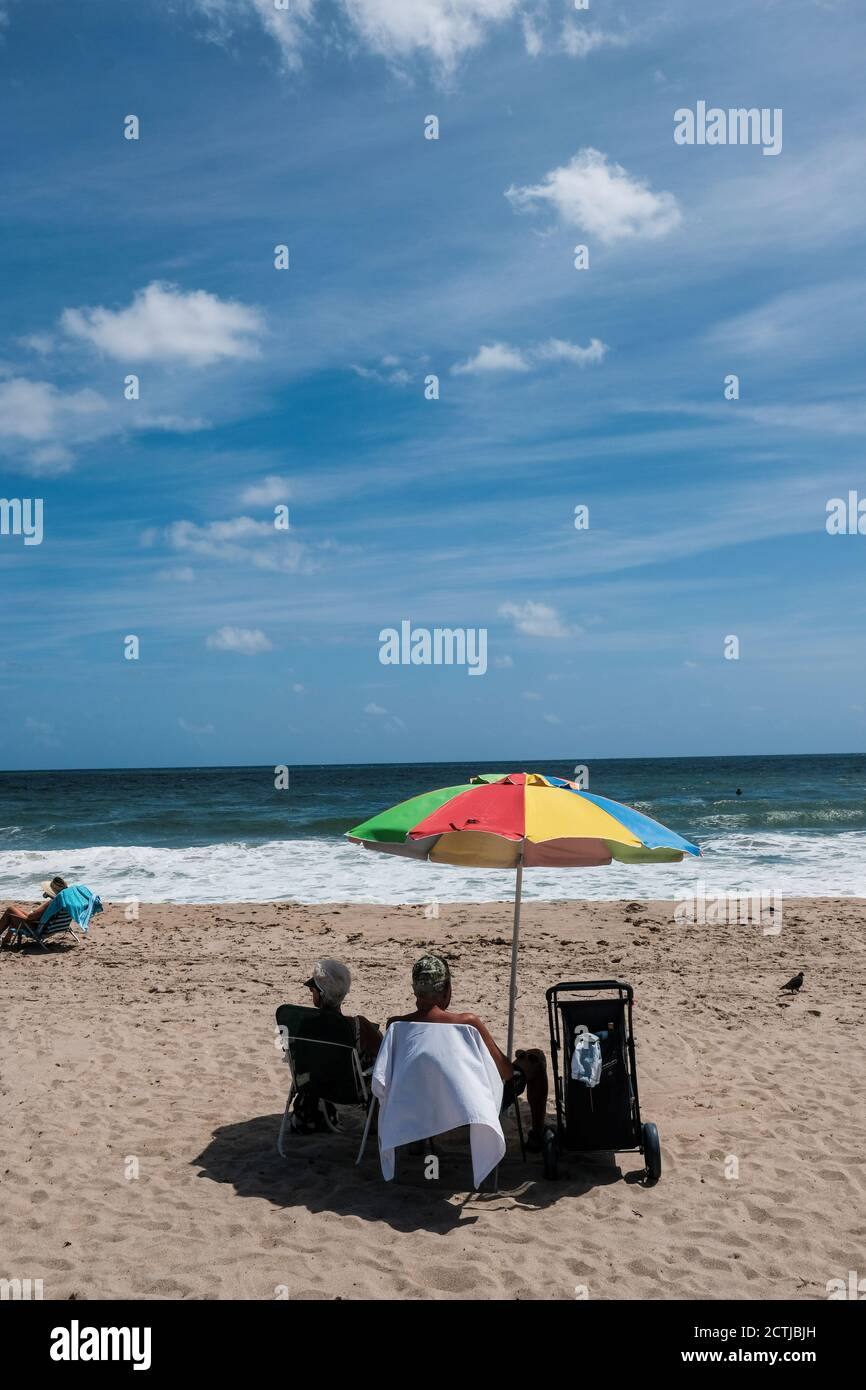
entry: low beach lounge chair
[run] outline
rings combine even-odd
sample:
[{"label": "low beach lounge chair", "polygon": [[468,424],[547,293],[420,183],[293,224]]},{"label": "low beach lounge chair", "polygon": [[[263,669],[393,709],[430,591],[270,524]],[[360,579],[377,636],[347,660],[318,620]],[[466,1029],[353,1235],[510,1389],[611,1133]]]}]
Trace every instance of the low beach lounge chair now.
[{"label": "low beach lounge chair", "polygon": [[22,938],[47,949],[46,941],[68,934],[78,944],[81,939],[73,927],[79,927],[83,935],[87,933],[91,917],[103,910],[100,898],[82,885],[75,885],[64,889],[51,900],[37,923],[28,923],[24,918],[15,924],[12,934],[15,944],[21,946]]},{"label": "low beach lounge chair", "polygon": [[275,1011],[285,1060],[289,1066],[292,1079],[277,1142],[278,1153],[285,1158],[284,1142],[293,1107],[302,1087],[318,1099],[321,1116],[327,1128],[336,1129],[328,1115],[328,1105],[357,1106],[364,1110],[367,1118],[356,1164],[361,1162],[368,1137],[375,1101],[369,1085],[370,1070],[365,1072],[355,1042],[355,1033],[351,1020],[338,1012],[288,1004],[283,1004]]}]

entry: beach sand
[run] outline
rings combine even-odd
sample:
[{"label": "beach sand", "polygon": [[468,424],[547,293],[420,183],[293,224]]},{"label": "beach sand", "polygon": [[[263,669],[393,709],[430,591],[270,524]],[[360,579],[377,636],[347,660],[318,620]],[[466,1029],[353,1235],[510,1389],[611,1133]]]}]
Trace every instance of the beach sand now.
[{"label": "beach sand", "polygon": [[[356,974],[349,1003],[376,1021],[409,1007],[408,971],[424,947],[440,948],[453,962],[455,1007],[476,1009],[504,1045],[511,913],[508,904],[441,905],[439,920],[426,920],[420,908],[238,904],[211,907],[143,905],[139,922],[126,922],[122,906],[107,908],[82,947],[1,957],[3,1151],[0,1167],[0,1277],[42,1279],[44,1299],[415,1298],[572,1299],[584,1289],[594,1299],[826,1298],[828,1281],[866,1270],[866,987],[866,901],[813,899],[785,901],[782,933],[766,937],[758,926],[676,926],[671,902],[524,904],[517,1045],[548,1045],[544,989],[554,981],[616,976],[633,984],[642,1116],[659,1124],[665,1170],[656,1188],[642,1187],[637,1153],[562,1162],[558,1183],[545,1182],[539,1157],[521,1164],[512,1125],[498,1195],[473,1196],[464,1134],[445,1146],[439,1184],[424,1180],[421,1158],[406,1158],[398,1185],[382,1182],[374,1144],[360,1169],[354,1166],[361,1121],[350,1115],[342,1135],[291,1138],[285,1161],[274,1150],[289,1077],[275,1043],[274,1008],[308,999],[300,984],[319,955],[342,957]],[[804,991],[790,1001],[778,987],[805,965]]]}]

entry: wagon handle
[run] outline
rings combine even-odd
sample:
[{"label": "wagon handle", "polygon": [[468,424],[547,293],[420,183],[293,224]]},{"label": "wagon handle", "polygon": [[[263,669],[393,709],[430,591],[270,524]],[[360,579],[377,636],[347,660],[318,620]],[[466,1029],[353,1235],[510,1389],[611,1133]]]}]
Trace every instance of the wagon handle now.
[{"label": "wagon handle", "polygon": [[559,991],[583,991],[603,989],[616,989],[624,993],[627,999],[631,1003],[633,999],[633,990],[631,985],[617,980],[599,980],[595,981],[573,982],[562,982],[549,988],[545,996],[548,1001],[552,1000]]}]

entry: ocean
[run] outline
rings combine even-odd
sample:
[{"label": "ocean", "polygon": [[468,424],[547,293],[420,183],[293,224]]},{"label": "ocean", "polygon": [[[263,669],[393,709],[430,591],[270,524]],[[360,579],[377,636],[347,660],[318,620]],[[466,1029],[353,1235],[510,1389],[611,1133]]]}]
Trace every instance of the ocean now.
[{"label": "ocean", "polygon": [[[425,903],[508,900],[514,892],[513,872],[435,866],[366,851],[343,840],[344,832],[373,814],[424,790],[461,783],[480,772],[535,770],[571,778],[574,763],[524,763],[515,760],[495,764],[327,765],[290,768],[289,788],[277,791],[272,767],[0,773],[0,897],[34,902],[40,881],[58,872],[70,881],[84,881],[107,900],[188,902],[253,901]],[[672,899],[704,886],[707,893],[777,892],[792,896],[866,896],[866,754],[842,755],[603,760],[590,763],[590,790],[635,807],[701,845],[704,857],[677,865],[611,866],[578,870],[532,869],[523,876],[525,899]]]}]

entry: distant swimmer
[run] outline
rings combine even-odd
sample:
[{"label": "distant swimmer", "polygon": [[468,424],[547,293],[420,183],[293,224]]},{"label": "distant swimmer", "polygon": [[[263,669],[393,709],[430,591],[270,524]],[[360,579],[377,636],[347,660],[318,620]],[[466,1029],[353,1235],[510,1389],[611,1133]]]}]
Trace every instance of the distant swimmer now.
[{"label": "distant swimmer", "polygon": [[736,788],[736,796],[740,796],[742,793],[740,788]]}]

